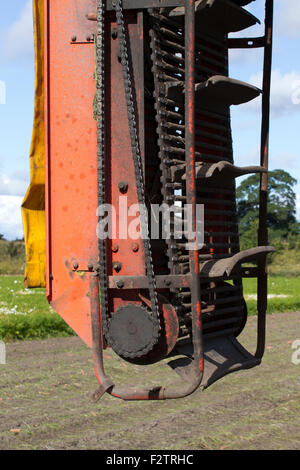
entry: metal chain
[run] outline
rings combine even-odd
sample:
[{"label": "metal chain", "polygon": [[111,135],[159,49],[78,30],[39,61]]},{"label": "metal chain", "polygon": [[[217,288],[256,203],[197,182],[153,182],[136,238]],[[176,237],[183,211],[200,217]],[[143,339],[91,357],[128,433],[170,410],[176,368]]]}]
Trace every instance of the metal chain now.
[{"label": "metal chain", "polygon": [[[152,350],[159,338],[161,328],[160,323],[158,301],[156,286],[156,282],[152,260],[151,248],[148,231],[148,220],[145,200],[143,170],[143,165],[139,146],[132,89],[124,20],[123,16],[122,1],[118,0],[114,5],[116,12],[121,53],[121,57],[126,97],[131,142],[140,212],[141,230],[145,254],[146,270],[149,282],[149,289],[152,312],[151,319],[156,326],[155,330],[157,334],[153,336],[153,340],[151,344],[147,346],[147,350],[141,351],[141,356]],[[98,172],[98,205],[106,204],[106,193],[105,189],[106,185],[105,150],[105,136],[104,115],[105,111],[104,80],[104,14],[105,8],[104,0],[98,0],[97,9],[97,39],[96,46],[97,78],[97,150]],[[101,309],[103,332],[106,339],[110,344],[108,306],[107,285],[107,265],[106,252],[107,248],[105,240],[99,238],[99,278],[101,298]]]},{"label": "metal chain", "polygon": [[149,237],[148,220],[145,198],[143,170],[143,165],[138,138],[137,129],[136,115],[134,102],[128,50],[127,44],[125,27],[123,11],[122,0],[114,0],[113,5],[116,12],[118,35],[120,46],[121,61],[123,72],[123,76],[126,98],[127,109],[133,159],[135,172],[136,184],[140,209],[140,223],[145,255],[146,271],[149,282],[149,289],[152,312],[152,318],[159,328],[157,329],[158,333],[157,338],[154,338],[157,342],[160,328],[159,310],[157,294],[156,281],[153,267],[151,246]]},{"label": "metal chain", "polygon": [[[97,27],[96,50],[96,54],[97,106],[97,155],[98,177],[98,207],[106,203],[106,193],[105,189],[106,185],[105,173],[105,138],[104,115],[105,110],[104,81],[104,0],[98,0],[97,7]],[[109,324],[108,313],[107,282],[107,266],[106,253],[107,245],[105,240],[100,237],[98,238],[99,258],[99,278],[101,301],[101,310],[103,333],[107,340],[108,337]]]}]

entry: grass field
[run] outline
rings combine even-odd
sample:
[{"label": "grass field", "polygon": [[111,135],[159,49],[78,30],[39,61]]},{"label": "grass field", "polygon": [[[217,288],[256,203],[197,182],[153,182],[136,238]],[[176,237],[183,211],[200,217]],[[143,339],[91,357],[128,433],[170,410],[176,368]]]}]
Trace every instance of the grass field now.
[{"label": "grass field", "polygon": [[22,276],[0,276],[0,338],[7,341],[18,339],[40,339],[59,336],[69,336],[75,333],[69,328],[65,323],[51,308],[48,303],[46,297],[45,289],[25,289]]},{"label": "grass field", "polygon": [[[299,450],[300,408],[300,366],[292,363],[292,344],[300,335],[300,315],[296,313],[268,315],[266,352],[261,366],[228,375],[203,392],[199,391],[181,400],[142,402],[129,402],[118,400],[106,394],[96,405],[90,397],[97,385],[93,369],[92,351],[78,338],[53,338],[41,341],[21,341],[7,344],[7,365],[0,367],[0,450],[82,450],[87,449],[124,450],[147,449],[156,450],[201,449],[266,450]],[[120,359],[110,350],[104,352],[106,371],[118,385],[136,384],[144,386],[179,384],[180,378],[164,361],[150,366],[134,366]],[[252,316],[239,340],[251,352],[255,351],[256,339],[256,318]],[[195,465],[201,464],[200,457],[195,460]]]},{"label": "grass field", "polygon": [[[270,276],[268,280],[268,313],[273,313],[299,311],[300,309],[300,277],[286,277],[278,276],[274,277]],[[244,279],[244,295],[247,303],[249,315],[256,314],[256,303],[257,283],[256,279]]]},{"label": "grass field", "polygon": [[[0,338],[7,341],[18,339],[33,339],[74,335],[72,331],[58,315],[52,310],[47,301],[45,293],[45,289],[25,289],[22,276],[0,276]],[[300,311],[300,277],[269,277],[268,308],[268,313]],[[244,293],[250,315],[256,314],[256,279],[244,279]]]}]

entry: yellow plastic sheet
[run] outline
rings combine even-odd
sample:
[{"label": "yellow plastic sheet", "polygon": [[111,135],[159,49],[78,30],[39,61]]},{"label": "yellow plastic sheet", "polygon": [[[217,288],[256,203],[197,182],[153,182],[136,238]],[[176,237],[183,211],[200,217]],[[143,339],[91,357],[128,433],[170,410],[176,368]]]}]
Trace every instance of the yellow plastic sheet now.
[{"label": "yellow plastic sheet", "polygon": [[45,222],[45,152],[44,129],[44,17],[43,6],[44,0],[33,0],[34,31],[35,53],[35,102],[33,130],[30,154],[30,184],[22,205],[22,214],[26,251],[25,284],[28,287],[45,287],[46,257]]}]

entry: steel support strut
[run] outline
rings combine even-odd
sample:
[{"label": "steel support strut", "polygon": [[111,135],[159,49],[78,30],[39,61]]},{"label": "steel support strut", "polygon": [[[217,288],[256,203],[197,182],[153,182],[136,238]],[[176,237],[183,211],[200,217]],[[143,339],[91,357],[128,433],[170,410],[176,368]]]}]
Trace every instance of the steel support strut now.
[{"label": "steel support strut", "polygon": [[200,298],[200,270],[198,253],[198,249],[196,241],[196,229],[197,225],[196,216],[197,193],[196,188],[195,165],[195,9],[194,0],[187,0],[185,4],[185,103],[185,147],[186,169],[186,186],[187,202],[190,206],[192,211],[192,230],[195,236],[193,249],[189,253],[189,260],[191,276],[192,325],[194,353],[194,369],[195,385],[199,386],[201,382],[204,370],[203,349],[202,326]]},{"label": "steel support strut", "polygon": [[[269,134],[270,112],[270,97],[271,77],[272,55],[273,29],[273,18],[274,0],[266,0],[265,7],[265,38],[264,59],[263,82],[262,107],[261,147],[261,166],[268,171],[269,149]],[[265,347],[266,325],[267,295],[267,257],[259,261],[258,266],[258,299],[257,303],[258,317],[257,348],[255,356],[261,359],[264,353]],[[259,216],[258,245],[260,246],[267,245],[268,241],[267,218],[268,188],[268,174],[267,171],[261,174],[260,181]]]}]

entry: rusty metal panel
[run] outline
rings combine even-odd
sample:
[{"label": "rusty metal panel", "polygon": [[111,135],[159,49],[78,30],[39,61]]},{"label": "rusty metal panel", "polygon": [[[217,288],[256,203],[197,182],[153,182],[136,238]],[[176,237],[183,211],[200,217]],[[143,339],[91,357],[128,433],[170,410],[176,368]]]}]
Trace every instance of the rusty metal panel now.
[{"label": "rusty metal panel", "polygon": [[[52,306],[86,343],[91,347],[91,336],[89,286],[90,278],[98,263],[97,216],[97,128],[94,116],[94,101],[96,89],[95,73],[95,45],[94,41],[95,23],[87,19],[87,14],[96,3],[92,1],[73,1],[67,0],[63,2],[55,1],[45,3],[46,21],[46,160],[47,268],[47,295]],[[145,275],[144,249],[140,240],[129,242],[119,234],[119,196],[123,196],[125,214],[131,205],[137,203],[137,194],[131,150],[126,103],[122,78],[122,70],[118,57],[120,47],[113,34],[117,26],[113,14],[109,14],[106,21],[105,78],[106,104],[105,118],[106,124],[106,158],[107,176],[106,180],[107,200],[116,210],[117,226],[117,236],[108,241],[108,273],[118,275],[115,265],[121,266],[119,275]],[[142,73],[135,73],[143,68],[143,16],[132,13],[127,19],[130,42],[134,52],[133,61],[142,153],[144,153],[143,136],[144,117],[143,104],[144,94]],[[111,292],[110,305],[113,312],[123,303],[129,301],[140,302],[137,290],[129,292]],[[124,194],[118,188],[123,181],[128,185]]]},{"label": "rusty metal panel", "polygon": [[87,20],[86,15],[92,3],[90,0],[45,0],[45,48],[46,58],[45,62],[46,114],[46,208],[47,230],[47,295],[52,306],[87,344],[91,344],[89,285],[90,274],[74,272],[72,268],[74,262],[95,263],[97,259],[96,217],[97,201],[96,127],[96,123],[93,117],[93,102],[95,94],[94,65],[94,44],[86,38],[94,32],[95,25]]}]

